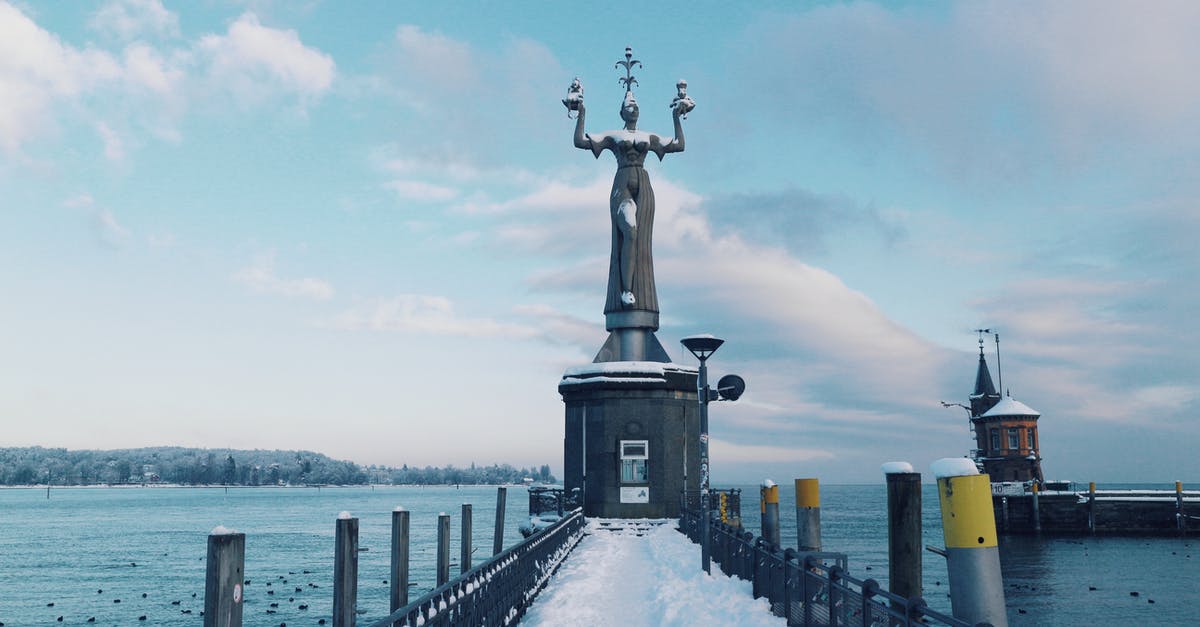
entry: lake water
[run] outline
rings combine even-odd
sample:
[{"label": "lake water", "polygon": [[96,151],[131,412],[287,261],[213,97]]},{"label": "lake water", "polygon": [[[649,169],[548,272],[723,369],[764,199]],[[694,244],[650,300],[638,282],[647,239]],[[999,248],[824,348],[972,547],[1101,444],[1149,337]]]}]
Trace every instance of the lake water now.
[{"label": "lake water", "polygon": [[[312,625],[331,615],[334,521],[341,510],[351,511],[360,521],[360,566],[358,599],[368,621],[387,614],[391,509],[400,504],[411,512],[413,598],[433,587],[437,513],[452,514],[452,559],[457,562],[461,503],[472,503],[476,563],[491,553],[496,491],[495,487],[454,487],[270,488],[187,488],[53,489],[48,500],[44,489],[0,489],[0,620],[6,627],[32,625],[197,625],[203,605],[207,532],[219,524],[246,533],[246,625]],[[1196,583],[1200,578],[1200,551],[1193,555],[1193,539],[1172,538],[1001,538],[1001,553],[1011,625],[1200,624]],[[846,552],[853,576],[887,581],[886,494],[883,485],[821,486],[823,543],[826,550]],[[924,560],[925,597],[930,606],[949,611],[945,560],[927,551]],[[526,519],[527,493],[523,487],[508,487],[505,545],[520,541],[517,525]],[[935,487],[923,486],[925,544],[943,546]],[[794,496],[788,484],[780,487],[784,545],[795,545]],[[743,512],[746,527],[758,531],[758,488],[744,485]]]}]

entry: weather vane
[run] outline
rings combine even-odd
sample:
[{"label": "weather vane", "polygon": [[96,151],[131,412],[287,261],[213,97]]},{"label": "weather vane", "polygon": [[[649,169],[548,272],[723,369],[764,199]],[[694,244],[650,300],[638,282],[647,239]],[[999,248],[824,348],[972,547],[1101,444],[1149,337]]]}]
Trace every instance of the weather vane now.
[{"label": "weather vane", "polygon": [[624,67],[626,71],[626,76],[619,78],[619,82],[627,91],[631,91],[633,85],[639,84],[637,80],[631,73],[632,68],[636,66],[640,68],[642,65],[640,61],[632,58],[632,47],[625,47],[625,60],[617,62],[614,67]]}]

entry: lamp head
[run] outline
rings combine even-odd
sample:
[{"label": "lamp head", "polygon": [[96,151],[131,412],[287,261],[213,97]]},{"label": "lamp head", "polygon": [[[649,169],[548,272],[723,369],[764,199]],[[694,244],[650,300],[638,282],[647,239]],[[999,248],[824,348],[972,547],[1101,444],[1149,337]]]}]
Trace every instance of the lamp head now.
[{"label": "lamp head", "polygon": [[699,360],[703,362],[717,350],[725,341],[710,334],[699,334],[686,337],[681,339],[681,344],[687,349]]}]

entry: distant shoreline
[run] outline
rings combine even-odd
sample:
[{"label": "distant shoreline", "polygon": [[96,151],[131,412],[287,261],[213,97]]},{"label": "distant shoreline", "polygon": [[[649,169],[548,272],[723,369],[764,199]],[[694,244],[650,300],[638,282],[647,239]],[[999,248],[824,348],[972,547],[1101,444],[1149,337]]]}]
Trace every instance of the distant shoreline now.
[{"label": "distant shoreline", "polygon": [[504,484],[311,484],[289,485],[247,485],[201,484],[144,483],[140,484],[108,484],[48,485],[44,484],[24,485],[0,485],[0,490],[24,490],[91,489],[137,489],[141,488],[158,489],[162,488],[233,489],[296,489],[329,488],[397,488],[490,487],[527,487],[527,484],[508,483]]}]

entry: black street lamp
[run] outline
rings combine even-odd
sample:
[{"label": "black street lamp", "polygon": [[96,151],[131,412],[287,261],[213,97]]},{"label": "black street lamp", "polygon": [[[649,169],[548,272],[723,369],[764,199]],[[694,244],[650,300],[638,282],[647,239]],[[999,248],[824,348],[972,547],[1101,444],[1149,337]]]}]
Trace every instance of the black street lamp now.
[{"label": "black street lamp", "polygon": [[702,558],[702,568],[706,573],[710,573],[710,543],[709,460],[708,404],[711,400],[736,400],[744,390],[744,381],[736,375],[727,375],[718,382],[718,390],[713,390],[708,386],[706,361],[725,341],[709,334],[700,334],[683,338],[681,342],[699,361],[697,385],[700,425],[699,431],[700,459],[701,538]]}]

